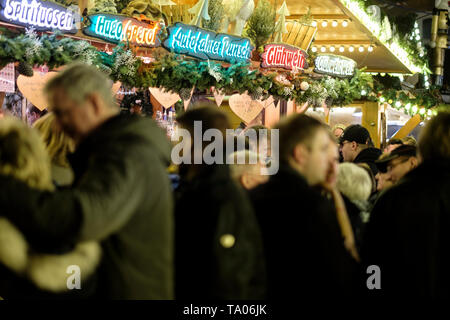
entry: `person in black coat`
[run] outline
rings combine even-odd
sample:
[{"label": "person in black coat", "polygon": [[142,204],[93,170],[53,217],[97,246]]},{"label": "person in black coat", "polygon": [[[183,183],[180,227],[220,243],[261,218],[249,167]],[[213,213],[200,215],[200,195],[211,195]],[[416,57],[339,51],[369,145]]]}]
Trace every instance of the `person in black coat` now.
[{"label": "person in black coat", "polygon": [[423,161],[418,167],[410,172],[394,186],[383,194],[374,207],[366,232],[362,250],[362,258],[365,267],[375,265],[380,268],[380,283],[381,289],[368,291],[368,293],[393,298],[404,297],[450,298],[450,277],[448,271],[450,267],[450,151],[450,113],[440,113],[429,121],[423,130],[419,142],[419,154]]},{"label": "person in black coat", "polygon": [[[204,157],[200,164],[193,164],[188,159],[180,165],[180,184],[176,191],[175,230],[175,261],[176,265],[175,290],[176,299],[185,300],[199,299],[203,300],[220,299],[218,300],[262,299],[266,297],[266,286],[265,263],[260,230],[250,203],[243,189],[232,180],[228,164],[223,164],[226,154],[215,154],[221,163],[206,164]],[[188,131],[190,136],[194,136],[194,121],[201,122],[201,134],[210,129],[218,129],[225,143],[225,130],[231,127],[226,115],[214,106],[198,106],[188,111],[177,119],[180,126]],[[204,142],[198,149],[202,154],[208,144]],[[196,146],[192,146],[185,151],[193,154]],[[216,152],[220,153],[223,151],[220,147]],[[235,139],[231,136],[231,142]]]},{"label": "person in black coat", "polygon": [[356,124],[347,127],[340,138],[340,149],[342,153],[344,162],[365,163],[370,167],[374,176],[379,172],[375,163],[381,154],[381,150],[374,148],[370,135],[367,129],[360,125]]},{"label": "person in black coat", "polygon": [[46,88],[53,111],[60,125],[77,143],[76,151],[70,160],[75,176],[73,186],[52,192],[35,189],[7,175],[0,175],[0,215],[9,219],[24,235],[33,247],[51,245],[55,243],[77,243],[87,241],[101,242],[103,256],[98,273],[98,298],[122,299],[173,299],[173,202],[171,188],[166,169],[170,161],[170,145],[164,133],[152,120],[136,116],[121,116],[112,96],[110,80],[94,67],[83,64],[73,64],[49,81]]},{"label": "person in black coat", "polygon": [[353,295],[357,264],[345,248],[343,238],[332,203],[324,198],[319,191],[311,186],[325,181],[328,169],[329,157],[328,152],[330,140],[328,131],[319,121],[304,115],[294,115],[281,122],[274,130],[279,130],[279,150],[272,150],[273,157],[279,151],[279,171],[270,177],[268,182],[250,190],[250,195],[262,232],[267,263],[268,283],[268,298],[273,299],[294,299],[304,294],[310,298],[346,297]]}]

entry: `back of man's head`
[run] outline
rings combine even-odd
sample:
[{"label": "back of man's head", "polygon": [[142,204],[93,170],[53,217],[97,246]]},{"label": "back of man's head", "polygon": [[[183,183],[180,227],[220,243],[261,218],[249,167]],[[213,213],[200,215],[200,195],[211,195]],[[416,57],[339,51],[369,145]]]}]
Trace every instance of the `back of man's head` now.
[{"label": "back of man's head", "polygon": [[437,159],[446,160],[450,160],[450,112],[440,112],[426,124],[420,135],[419,142],[419,151],[423,161],[427,161]]},{"label": "back of man's head", "polygon": [[279,159],[283,162],[288,162],[293,155],[294,149],[298,144],[302,144],[309,148],[310,148],[316,132],[320,129],[326,129],[323,123],[316,119],[302,114],[297,114],[292,116],[285,118],[279,122],[275,128],[279,130]]},{"label": "back of man's head", "polygon": [[97,93],[101,96],[106,105],[110,107],[115,107],[112,91],[112,81],[103,73],[94,67],[83,63],[73,63],[48,81],[44,89],[44,90],[48,95],[57,90],[63,90],[68,98],[78,103],[82,103],[90,94]]}]

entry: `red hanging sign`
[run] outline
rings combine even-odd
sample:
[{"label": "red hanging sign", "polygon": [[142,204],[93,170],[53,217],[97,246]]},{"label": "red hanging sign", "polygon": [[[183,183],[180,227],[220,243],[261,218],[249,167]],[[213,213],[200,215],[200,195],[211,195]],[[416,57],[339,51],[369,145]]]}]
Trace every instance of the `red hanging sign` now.
[{"label": "red hanging sign", "polygon": [[296,72],[303,70],[308,68],[307,57],[308,57],[307,53],[303,50],[296,47],[284,44],[268,44],[264,46],[264,51],[262,55],[262,59],[261,68],[282,68]]}]

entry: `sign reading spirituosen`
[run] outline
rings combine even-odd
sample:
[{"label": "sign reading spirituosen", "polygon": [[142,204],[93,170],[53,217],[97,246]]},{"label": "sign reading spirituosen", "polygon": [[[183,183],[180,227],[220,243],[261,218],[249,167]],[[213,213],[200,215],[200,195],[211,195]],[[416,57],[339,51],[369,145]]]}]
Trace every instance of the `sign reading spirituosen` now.
[{"label": "sign reading spirituosen", "polygon": [[116,43],[123,41],[128,41],[132,44],[142,47],[156,47],[160,45],[158,34],[161,29],[159,22],[153,21],[148,21],[144,22],[127,16],[106,14],[95,14],[88,16],[88,24],[82,31],[87,35],[102,39],[109,42]]},{"label": "sign reading spirituosen", "polygon": [[0,20],[26,27],[32,27],[36,30],[41,31],[46,31],[59,30],[66,33],[77,33],[76,22],[76,18],[80,16],[71,9],[50,1],[32,0],[0,0]]},{"label": "sign reading spirituosen", "polygon": [[303,50],[290,45],[282,44],[268,44],[264,46],[264,51],[262,55],[261,54],[262,60],[261,67],[266,68],[282,68],[296,72],[300,70],[308,69],[307,57],[308,57],[307,53]]},{"label": "sign reading spirituosen", "polygon": [[355,61],[349,58],[341,56],[328,54],[326,55],[318,55],[315,61],[315,67],[314,72],[326,74],[339,77],[352,77],[355,71],[356,63]]}]

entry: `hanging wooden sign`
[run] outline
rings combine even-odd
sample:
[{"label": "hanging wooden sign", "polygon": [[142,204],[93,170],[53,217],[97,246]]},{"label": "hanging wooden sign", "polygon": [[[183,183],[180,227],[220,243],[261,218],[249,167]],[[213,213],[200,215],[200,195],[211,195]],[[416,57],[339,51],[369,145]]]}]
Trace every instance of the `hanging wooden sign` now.
[{"label": "hanging wooden sign", "polygon": [[216,60],[230,62],[250,61],[251,53],[254,47],[250,44],[250,40],[246,38],[238,37],[226,34],[220,34],[191,25],[187,25],[179,22],[168,28],[169,36],[164,42],[163,45],[166,49],[172,52],[188,55],[203,60]]},{"label": "hanging wooden sign", "polygon": [[317,56],[315,60],[315,67],[314,72],[319,73],[340,77],[352,77],[355,71],[356,63],[355,61],[349,58],[341,56],[329,54],[322,54]]},{"label": "hanging wooden sign", "polygon": [[122,15],[103,14],[99,14],[89,15],[87,18],[87,25],[83,30],[84,34],[94,37],[99,38],[112,43],[118,43],[123,41],[127,41],[136,46],[143,47],[156,47],[160,45],[160,41],[158,35],[161,30],[159,22],[146,20],[146,22],[140,21],[137,19]]},{"label": "hanging wooden sign", "polygon": [[262,59],[261,68],[282,68],[296,72],[300,70],[308,69],[307,57],[308,57],[307,53],[303,50],[289,45],[283,44],[268,44],[264,46],[264,51],[262,55],[261,54]]}]

